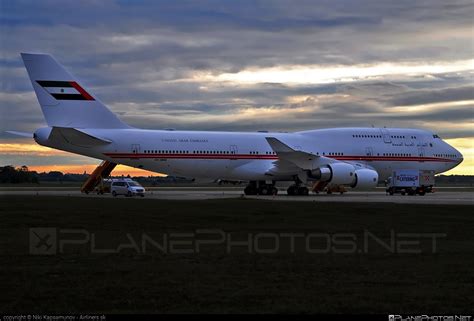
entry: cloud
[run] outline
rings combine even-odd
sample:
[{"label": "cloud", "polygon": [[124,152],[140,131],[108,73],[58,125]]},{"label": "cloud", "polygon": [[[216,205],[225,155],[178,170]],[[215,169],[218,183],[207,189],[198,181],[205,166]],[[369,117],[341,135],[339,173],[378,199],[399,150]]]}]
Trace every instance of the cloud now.
[{"label": "cloud", "polygon": [[[19,56],[20,51],[35,51],[52,53],[93,92],[125,121],[136,127],[202,130],[273,130],[294,131],[325,127],[356,126],[387,126],[436,128],[443,137],[456,138],[474,137],[472,126],[473,75],[472,50],[472,19],[474,8],[472,1],[382,1],[376,0],[352,1],[270,1],[244,1],[232,2],[210,1],[96,1],[66,2],[49,0],[35,1],[0,1],[0,30],[2,42],[0,50],[0,138],[16,142],[13,137],[3,134],[4,130],[32,131],[46,125]],[[9,155],[12,161],[19,155]]]},{"label": "cloud", "polygon": [[397,106],[405,106],[426,104],[435,103],[470,100],[474,100],[474,86],[466,86],[462,87],[449,88],[435,89],[434,90],[428,89],[410,91],[395,95],[390,101],[391,104]]}]

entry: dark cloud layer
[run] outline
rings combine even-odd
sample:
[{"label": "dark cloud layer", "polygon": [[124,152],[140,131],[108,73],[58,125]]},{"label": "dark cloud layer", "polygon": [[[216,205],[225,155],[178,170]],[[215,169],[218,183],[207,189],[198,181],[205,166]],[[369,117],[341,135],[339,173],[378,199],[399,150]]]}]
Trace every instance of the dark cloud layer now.
[{"label": "dark cloud layer", "polygon": [[[435,128],[445,137],[472,137],[472,104],[458,102],[473,101],[472,67],[455,71],[383,76],[322,83],[241,83],[215,80],[220,74],[267,68],[318,67],[390,64],[432,65],[441,62],[445,65],[471,59],[474,51],[472,39],[474,8],[472,1],[370,1],[132,1],[0,1],[0,116],[0,130],[33,130],[44,123],[19,55],[20,51],[35,51],[52,53],[127,122],[136,127],[221,130],[279,130],[292,131],[335,126],[390,126]],[[416,106],[443,103],[443,108],[421,109]],[[411,112],[393,112],[393,107],[414,107]],[[464,124],[447,126],[447,122]],[[245,116],[250,109],[256,111]]]},{"label": "dark cloud layer", "polygon": [[418,90],[406,92],[396,95],[388,102],[396,106],[404,105],[404,106],[425,104],[445,102],[449,102],[469,100],[474,100],[474,86],[466,86],[464,87],[450,88],[446,88],[431,90],[426,89],[422,90]]}]

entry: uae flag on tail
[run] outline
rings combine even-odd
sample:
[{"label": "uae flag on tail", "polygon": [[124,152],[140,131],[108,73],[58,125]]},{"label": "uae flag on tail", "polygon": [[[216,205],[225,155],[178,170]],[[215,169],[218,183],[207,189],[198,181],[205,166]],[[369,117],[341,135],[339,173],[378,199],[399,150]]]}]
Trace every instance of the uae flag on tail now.
[{"label": "uae flag on tail", "polygon": [[49,81],[41,80],[36,82],[57,100],[86,100],[93,101],[94,99],[91,95],[86,92],[77,82],[73,81]]}]

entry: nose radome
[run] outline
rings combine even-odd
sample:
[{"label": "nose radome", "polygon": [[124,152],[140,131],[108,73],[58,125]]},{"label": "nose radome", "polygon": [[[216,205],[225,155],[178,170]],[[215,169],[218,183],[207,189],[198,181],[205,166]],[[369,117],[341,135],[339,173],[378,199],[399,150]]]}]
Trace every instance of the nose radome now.
[{"label": "nose radome", "polygon": [[458,164],[462,163],[463,162],[464,158],[461,152],[459,152],[456,148],[455,150],[458,155]]},{"label": "nose radome", "polygon": [[455,154],[458,162],[459,165],[463,160],[464,159],[462,153],[458,150],[455,148],[451,146],[452,149],[454,154]]}]

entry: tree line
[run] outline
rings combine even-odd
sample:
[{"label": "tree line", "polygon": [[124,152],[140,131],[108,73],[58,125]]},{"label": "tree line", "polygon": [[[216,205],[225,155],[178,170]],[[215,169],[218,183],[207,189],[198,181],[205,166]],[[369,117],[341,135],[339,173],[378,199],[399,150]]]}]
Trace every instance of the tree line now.
[{"label": "tree line", "polygon": [[24,165],[20,167],[15,167],[11,165],[0,167],[0,183],[9,183],[13,184],[22,183],[39,183],[40,181],[59,182],[81,182],[86,180],[88,176],[86,173],[82,174],[64,174],[59,171],[55,171],[45,172],[39,173],[35,171],[30,171],[28,167]]}]

